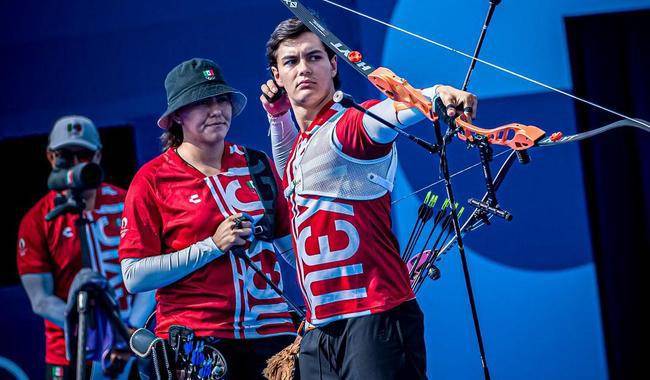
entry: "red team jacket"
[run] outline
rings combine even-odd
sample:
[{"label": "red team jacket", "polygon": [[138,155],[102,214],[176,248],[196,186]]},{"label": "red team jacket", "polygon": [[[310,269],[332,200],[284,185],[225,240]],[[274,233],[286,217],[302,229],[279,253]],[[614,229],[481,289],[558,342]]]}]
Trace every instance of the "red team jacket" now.
[{"label": "red team jacket", "polygon": [[[31,274],[52,273],[54,281],[54,294],[66,302],[70,286],[75,276],[82,267],[81,243],[75,225],[76,215],[65,214],[49,222],[45,222],[45,215],[54,208],[55,191],[51,191],[34,205],[23,218],[20,224],[18,235],[17,258],[18,271],[20,275]],[[98,271],[108,278],[115,291],[124,318],[130,314],[132,296],[128,294],[123,284],[117,251],[125,191],[112,185],[103,183],[98,190],[94,211],[86,212],[86,217],[93,222],[86,229],[89,240],[91,262],[93,269]],[[63,329],[46,320],[45,325],[46,353],[46,363],[56,365],[65,365],[69,364],[65,357],[65,345]]]},{"label": "red team jacket", "polygon": [[[292,233],[297,260],[298,277],[305,300],[308,321],[315,325],[323,325],[333,321],[389,310],[415,297],[410,287],[407,270],[399,255],[398,244],[391,230],[390,205],[390,193],[373,200],[347,200],[308,195],[301,196],[292,191],[289,200]],[[362,125],[363,113],[349,108],[337,122],[335,132],[344,154],[357,159],[374,159],[388,155],[393,144],[378,144],[371,140]],[[305,132],[300,134],[291,152],[283,182],[285,189],[294,178],[294,172],[299,169],[295,164],[296,159],[301,156],[314,128],[323,124],[337,113],[331,101],[321,111]],[[368,101],[361,104],[367,109],[379,101]],[[345,229],[336,227],[345,221]]]},{"label": "red team jacket", "polygon": [[[217,228],[228,216],[243,211],[255,217],[261,217],[264,209],[254,189],[242,147],[226,142],[222,159],[222,173],[207,177],[182,159],[173,148],[144,165],[134,177],[126,198],[119,253],[120,258],[143,258],[178,251],[213,235]],[[157,290],[156,335],[167,338],[170,325],[177,324],[192,328],[198,336],[209,336],[234,339],[256,338],[295,333],[286,304],[259,276],[241,260],[230,254],[225,254],[180,280]],[[279,264],[271,243],[259,242],[253,252],[247,252],[252,259],[279,287],[283,287]],[[275,236],[280,237],[289,235],[286,200],[279,194]]]}]

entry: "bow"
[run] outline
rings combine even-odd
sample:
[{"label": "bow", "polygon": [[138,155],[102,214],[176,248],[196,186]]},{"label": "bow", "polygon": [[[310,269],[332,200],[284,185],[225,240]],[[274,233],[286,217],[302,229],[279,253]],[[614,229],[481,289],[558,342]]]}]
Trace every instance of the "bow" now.
[{"label": "bow", "polygon": [[[454,197],[446,154],[446,145],[453,131],[470,143],[476,142],[481,148],[481,156],[485,174],[489,172],[489,160],[491,160],[491,144],[497,144],[528,147],[546,134],[538,128],[515,124],[503,127],[497,130],[486,130],[476,127],[466,120],[457,127],[454,120],[446,119],[449,128],[445,136],[442,135],[439,118],[434,108],[444,115],[444,103],[438,98],[435,104],[408,83],[405,79],[401,78],[388,69],[382,67],[375,69],[363,59],[362,54],[351,49],[320,23],[318,19],[298,1],[282,0],[283,4],[331,49],[357,71],[364,76],[382,92],[394,101],[395,111],[410,108],[417,108],[432,122],[435,130],[437,144],[427,149],[430,153],[438,153],[440,160],[440,170],[444,179],[450,211],[443,226],[445,230],[452,225],[463,266],[465,281],[485,378],[490,379],[481,331],[462,239],[462,231],[459,221],[459,213]],[[476,205],[483,213],[497,209],[493,179],[486,174],[488,192],[483,202]],[[404,135],[408,134],[397,127],[384,122],[388,126]],[[473,68],[473,64],[468,72],[465,87]],[[381,119],[370,112],[366,111],[372,118]],[[496,4],[492,2],[489,18]],[[345,100],[345,96],[338,94],[339,100]],[[347,103],[355,104],[348,98]],[[477,46],[476,57],[480,50]],[[512,130],[514,137],[509,136]],[[432,263],[429,257],[427,264]]]},{"label": "bow", "polygon": [[[583,140],[619,127],[635,127],[650,133],[650,123],[641,119],[636,119],[521,74],[477,57],[495,8],[502,0],[490,0],[490,6],[474,54],[470,55],[454,48],[378,19],[330,0],[320,0],[326,3],[426,42],[470,59],[470,65],[462,89],[466,89],[472,72],[477,62],[573,99],[624,119],[593,130],[564,136],[562,132],[556,132],[548,136],[538,127],[514,123],[490,129],[479,128],[463,117],[456,119],[458,136],[461,140],[473,142],[475,136],[486,136],[490,145],[503,145],[519,152],[533,147],[545,147]],[[388,97],[395,100],[395,111],[413,107],[417,108],[428,118],[433,121],[437,118],[432,102],[415,89],[404,79],[399,77],[389,69],[382,67],[376,68],[363,59],[363,55],[358,51],[351,49],[325,27],[300,1],[288,0],[281,0],[285,6],[342,59],[367,79]],[[443,182],[441,179],[428,185],[391,203],[395,204]],[[480,165],[477,163],[453,173],[452,178]]]},{"label": "bow", "polygon": [[[282,0],[283,4],[331,49],[358,72],[363,75],[379,90],[394,101],[395,112],[409,108],[416,108],[434,124],[437,144],[428,149],[430,153],[437,153],[440,158],[440,172],[444,178],[392,203],[394,204],[440,183],[445,183],[449,208],[443,224],[443,232],[447,231],[442,248],[430,250],[425,256],[416,258],[411,274],[417,272],[413,286],[417,290],[424,279],[438,257],[454,244],[458,246],[461,259],[485,378],[490,378],[467,264],[462,239],[463,234],[488,223],[491,216],[498,215],[509,221],[512,215],[500,208],[496,198],[496,192],[517,157],[523,165],[529,161],[527,149],[557,145],[589,138],[615,128],[631,126],[650,132],[650,123],[633,118],[487,61],[478,58],[486,32],[495,9],[502,0],[489,0],[490,6],[473,56],[458,50],[377,19],[329,0],[322,1],[383,25],[471,59],[462,90],[466,90],[473,70],[477,62],[543,87],[622,118],[622,120],[591,131],[565,136],[560,132],[556,132],[547,137],[545,131],[535,126],[514,123],[490,129],[478,127],[463,115],[456,118],[446,117],[445,107],[440,99],[431,101],[402,78],[385,67],[375,68],[363,59],[363,55],[358,51],[351,49],[332,33],[308,10],[297,0]],[[470,203],[475,209],[463,225],[459,226],[459,216],[451,185],[451,178],[479,165],[482,166],[487,189],[481,200],[470,199]],[[446,145],[454,135],[479,151],[481,162],[453,174],[449,174],[446,155]],[[490,163],[495,156],[492,150],[493,145],[506,146],[512,150],[494,178],[491,173]],[[422,231],[422,224],[431,218],[432,211],[427,209],[429,200],[425,199],[414,228]],[[422,140],[410,135],[396,127],[388,126],[424,147]],[[403,256],[408,258],[417,239],[412,235]],[[441,134],[439,114],[449,128],[445,134]],[[451,231],[455,232],[451,239],[447,239]],[[434,247],[439,243],[437,238]]]}]

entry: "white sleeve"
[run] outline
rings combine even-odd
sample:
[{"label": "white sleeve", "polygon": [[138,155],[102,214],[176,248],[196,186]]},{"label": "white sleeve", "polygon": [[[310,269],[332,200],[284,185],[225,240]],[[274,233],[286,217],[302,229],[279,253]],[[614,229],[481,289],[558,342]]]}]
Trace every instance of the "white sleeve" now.
[{"label": "white sleeve", "polygon": [[293,248],[292,246],[291,235],[287,235],[280,238],[275,239],[273,242],[276,250],[283,258],[288,264],[295,268],[296,266],[296,260]]},{"label": "white sleeve", "polygon": [[35,274],[26,274],[19,276],[30,301],[34,313],[62,328],[64,327],[65,312],[66,302],[54,295],[54,281],[51,273],[39,273]]},{"label": "white sleeve", "polygon": [[[396,112],[394,106],[394,101],[390,99],[386,99],[368,109],[370,111],[384,119],[390,123],[399,127],[408,127],[424,119],[424,115],[416,108],[412,108]],[[363,118],[363,125],[370,138],[377,143],[384,144],[392,142],[397,136],[397,132],[372,118],[366,114]],[[421,93],[430,99],[434,98],[437,86],[433,86],[422,90]]]},{"label": "white sleeve", "polygon": [[145,292],[136,294],[134,297],[131,307],[131,312],[128,318],[128,323],[130,327],[137,328],[143,327],[155,307],[155,290]]},{"label": "white sleeve", "polygon": [[283,178],[286,166],[294,141],[298,135],[298,131],[291,116],[291,112],[287,111],[282,115],[275,117],[267,115],[270,124],[269,133],[271,137],[273,162],[274,161],[278,175]]},{"label": "white sleeve", "polygon": [[160,288],[176,282],[191,273],[201,268],[208,263],[224,254],[216,245],[210,236],[204,240],[197,242],[186,248],[178,251],[140,259],[130,258],[121,260],[121,266],[124,284],[129,292],[134,293],[144,292]]}]

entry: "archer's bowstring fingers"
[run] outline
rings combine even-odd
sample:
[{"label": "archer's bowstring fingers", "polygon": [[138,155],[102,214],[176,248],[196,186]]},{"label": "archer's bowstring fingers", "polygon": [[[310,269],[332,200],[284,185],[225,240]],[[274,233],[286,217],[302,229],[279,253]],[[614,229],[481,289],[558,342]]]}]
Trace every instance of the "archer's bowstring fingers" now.
[{"label": "archer's bowstring fingers", "polygon": [[609,113],[628,120],[639,123],[650,129],[650,123],[640,122],[636,119],[603,106],[554,87],[538,80],[534,79],[501,66],[471,55],[447,45],[441,43],[402,28],[384,21],[365,14],[359,11],[347,7],[330,0],[320,0],[324,2],[337,7],[385,26],[439,47],[455,53],[467,58],[483,64],[521,79],[545,88],[552,91],[571,98],[575,100],[602,110]]}]

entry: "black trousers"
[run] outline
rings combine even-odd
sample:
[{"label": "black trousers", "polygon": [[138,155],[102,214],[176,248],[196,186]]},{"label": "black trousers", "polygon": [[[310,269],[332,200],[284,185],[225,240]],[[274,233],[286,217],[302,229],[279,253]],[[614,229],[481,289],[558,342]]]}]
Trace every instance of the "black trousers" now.
[{"label": "black trousers", "polygon": [[226,360],[228,370],[226,379],[231,380],[246,379],[261,380],[266,379],[262,376],[262,372],[266,365],[266,361],[271,357],[295,341],[295,336],[291,335],[283,335],[274,337],[254,339],[240,340],[222,339],[215,343],[209,343],[222,353]]},{"label": "black trousers", "polygon": [[301,380],[322,379],[353,379],[358,380],[405,379],[426,379],[426,358],[423,315],[416,300],[406,302],[395,308],[385,312],[333,322],[323,327],[308,331],[301,341],[299,364]]}]

